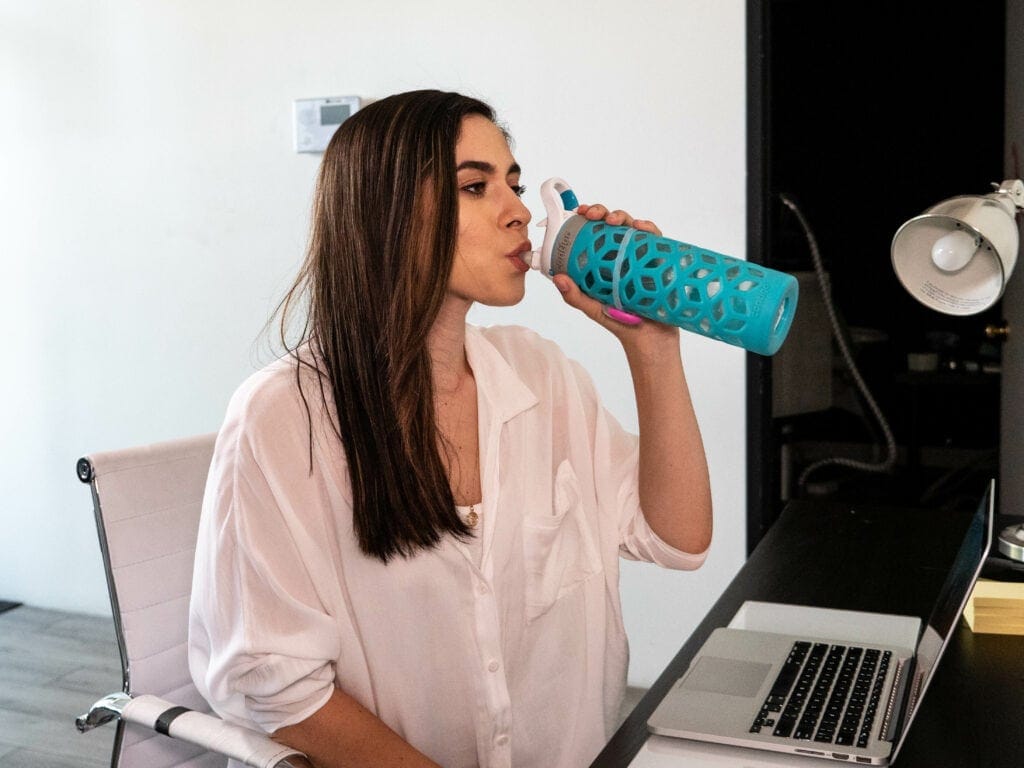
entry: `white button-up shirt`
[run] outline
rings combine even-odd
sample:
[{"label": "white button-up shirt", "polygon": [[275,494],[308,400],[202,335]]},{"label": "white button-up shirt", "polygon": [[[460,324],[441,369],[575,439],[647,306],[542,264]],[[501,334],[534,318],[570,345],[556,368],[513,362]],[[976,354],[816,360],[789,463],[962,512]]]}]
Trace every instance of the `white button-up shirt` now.
[{"label": "white button-up shirt", "polygon": [[468,328],[465,347],[477,385],[482,490],[477,549],[450,536],[434,549],[385,564],[360,552],[352,523],[350,486],[343,449],[320,399],[320,386],[303,372],[313,426],[311,467],[309,421],[296,383],[294,363],[286,358],[253,375],[234,395],[217,442],[206,493],[196,555],[190,626],[190,667],[199,690],[225,718],[270,732],[306,719],[326,703],[335,685],[355,698],[419,750],[447,768],[531,766],[576,768],[590,763],[610,735],[624,691],[628,654],[618,591],[618,556],[686,569],[699,567],[705,554],[684,554],[661,541],[646,524],[638,503],[637,438],[625,432],[601,404],[588,375],[553,344],[520,327]]}]

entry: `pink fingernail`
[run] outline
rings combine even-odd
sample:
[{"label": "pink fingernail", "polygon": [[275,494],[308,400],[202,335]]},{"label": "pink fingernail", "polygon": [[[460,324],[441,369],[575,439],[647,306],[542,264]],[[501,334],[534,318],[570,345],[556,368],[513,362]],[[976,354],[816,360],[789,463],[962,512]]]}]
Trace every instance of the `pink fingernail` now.
[{"label": "pink fingernail", "polygon": [[643,323],[643,318],[623,311],[615,308],[606,306],[603,310],[604,314],[612,319],[629,326],[635,326]]}]

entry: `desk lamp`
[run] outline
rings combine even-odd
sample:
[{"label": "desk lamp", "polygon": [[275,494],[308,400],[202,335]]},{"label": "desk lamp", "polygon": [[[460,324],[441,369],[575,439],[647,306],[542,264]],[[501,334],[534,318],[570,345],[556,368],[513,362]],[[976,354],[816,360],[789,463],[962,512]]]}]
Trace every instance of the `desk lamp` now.
[{"label": "desk lamp", "polygon": [[[1019,251],[1018,211],[1024,208],[1024,183],[1020,180],[1005,180],[991,194],[958,196],[940,202],[903,224],[895,234],[891,249],[893,266],[899,280],[913,297],[929,308],[950,315],[964,316],[980,313],[999,300],[1013,271]],[[998,538],[999,551],[1012,559],[1024,561],[1024,523],[1005,528]]]}]

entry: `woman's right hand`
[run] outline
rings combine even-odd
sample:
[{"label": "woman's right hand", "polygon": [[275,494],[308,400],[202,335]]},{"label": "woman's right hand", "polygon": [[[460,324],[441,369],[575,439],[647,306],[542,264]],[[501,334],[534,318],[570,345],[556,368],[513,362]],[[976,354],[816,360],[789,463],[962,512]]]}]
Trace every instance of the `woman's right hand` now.
[{"label": "woman's right hand", "polygon": [[[627,322],[608,313],[605,305],[584,294],[568,275],[554,275],[553,281],[566,303],[582,312],[616,336],[623,345],[628,356],[632,354],[640,359],[659,361],[674,354],[678,355],[679,343],[679,331],[674,326],[652,322]],[[625,226],[660,236],[662,231],[652,221],[636,219],[624,210],[610,210],[602,204],[580,204],[576,212],[591,221],[603,221],[612,226]]]}]

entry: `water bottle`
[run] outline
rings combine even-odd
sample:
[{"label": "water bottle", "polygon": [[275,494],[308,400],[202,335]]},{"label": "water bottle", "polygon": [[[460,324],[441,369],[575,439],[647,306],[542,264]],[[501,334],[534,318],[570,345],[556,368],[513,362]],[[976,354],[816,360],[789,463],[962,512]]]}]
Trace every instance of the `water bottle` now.
[{"label": "water bottle", "polygon": [[627,319],[636,316],[668,324],[763,355],[773,355],[785,340],[797,308],[798,284],[794,276],[678,241],[625,226],[613,226],[601,221],[591,221],[575,213],[578,203],[570,186],[560,178],[546,180],[539,191],[547,213],[542,247],[530,255],[530,265],[549,277],[566,273],[586,294],[606,305],[610,316]]}]

